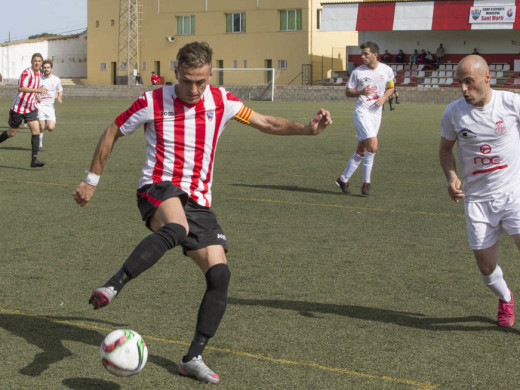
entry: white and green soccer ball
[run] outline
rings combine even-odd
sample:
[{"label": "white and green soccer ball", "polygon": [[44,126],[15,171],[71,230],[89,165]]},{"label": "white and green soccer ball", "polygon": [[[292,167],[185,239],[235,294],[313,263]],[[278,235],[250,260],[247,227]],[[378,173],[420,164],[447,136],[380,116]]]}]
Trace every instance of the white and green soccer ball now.
[{"label": "white and green soccer ball", "polygon": [[145,342],[137,332],[126,329],[118,329],[108,334],[103,341],[101,345],[100,352],[102,363],[106,370],[115,375],[123,377],[137,374],[143,369],[147,361],[148,355],[148,350]]}]

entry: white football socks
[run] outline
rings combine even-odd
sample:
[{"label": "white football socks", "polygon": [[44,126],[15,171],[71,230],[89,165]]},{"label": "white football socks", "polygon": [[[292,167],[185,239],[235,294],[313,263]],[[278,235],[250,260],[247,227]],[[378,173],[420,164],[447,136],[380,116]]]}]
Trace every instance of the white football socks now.
[{"label": "white football socks", "polygon": [[349,160],[349,161],[346,168],[341,176],[341,179],[345,182],[349,180],[352,175],[354,174],[362,160],[364,158],[356,153],[354,153]]},{"label": "white football socks", "polygon": [[373,166],[374,159],[375,153],[371,153],[367,151],[364,156],[363,161],[363,182],[370,183],[371,181],[371,174]]},{"label": "white football socks", "polygon": [[481,272],[481,278],[484,283],[499,299],[507,302],[511,300],[511,295],[506,283],[503,277],[503,273],[498,263],[494,271],[488,275],[483,275]]}]

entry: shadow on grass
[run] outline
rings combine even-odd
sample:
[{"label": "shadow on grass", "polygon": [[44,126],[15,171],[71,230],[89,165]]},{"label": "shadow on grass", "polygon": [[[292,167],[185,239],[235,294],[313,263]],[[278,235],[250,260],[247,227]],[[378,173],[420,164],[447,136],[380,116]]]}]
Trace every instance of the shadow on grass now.
[{"label": "shadow on grass", "polygon": [[323,190],[314,188],[309,188],[287,185],[261,185],[239,184],[230,184],[233,186],[264,189],[273,190],[279,190],[283,191],[300,192],[318,194],[337,195],[346,196],[340,190],[336,191]]},{"label": "shadow on grass", "polygon": [[361,320],[373,321],[387,323],[391,323],[401,326],[437,331],[493,331],[510,332],[520,335],[520,331],[515,329],[498,327],[495,321],[489,318],[480,316],[452,317],[427,317],[423,314],[419,313],[396,311],[362,306],[348,305],[322,304],[321,303],[279,300],[246,299],[234,298],[228,298],[228,304],[244,305],[251,306],[261,306],[285,310],[289,310],[297,312],[301,315],[312,318],[318,318],[317,314],[333,314]]},{"label": "shadow on grass", "polygon": [[23,170],[30,171],[28,170],[33,170],[35,169],[29,168],[23,168],[10,166],[6,166],[0,165],[0,168],[11,169]]},{"label": "shadow on grass", "polygon": [[0,148],[0,150],[10,150],[19,151],[21,150],[26,151],[30,151],[33,149],[29,148],[23,147],[19,147],[11,146],[13,147],[6,146],[4,146]]},{"label": "shadow on grass", "polygon": [[93,389],[108,390],[117,390],[121,389],[121,386],[113,382],[98,379],[86,378],[67,378],[62,381],[63,385],[70,389],[77,390],[89,390]]},{"label": "shadow on grass", "polygon": [[[0,327],[17,336],[23,338],[29,343],[39,348],[42,352],[36,354],[32,362],[19,370],[20,374],[33,377],[38,377],[53,364],[73,355],[69,350],[63,346],[62,341],[71,341],[99,347],[105,335],[96,330],[72,323],[66,324],[60,321],[92,321],[86,318],[60,317],[36,317],[20,314],[8,314],[0,313]],[[73,389],[93,388],[98,389],[116,389],[110,381],[106,387],[99,387],[90,382],[89,378],[69,378],[64,381],[70,381],[71,385],[84,387],[69,387]],[[160,356],[150,355],[148,360],[172,373],[177,364]],[[106,323],[115,328],[120,328],[122,324]],[[85,386],[90,383],[92,387]]]}]

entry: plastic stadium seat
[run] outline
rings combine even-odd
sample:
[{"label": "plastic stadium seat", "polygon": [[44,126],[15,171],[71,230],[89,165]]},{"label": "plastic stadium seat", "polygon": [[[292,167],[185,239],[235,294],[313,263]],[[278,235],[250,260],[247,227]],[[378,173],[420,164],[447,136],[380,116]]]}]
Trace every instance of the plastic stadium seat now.
[{"label": "plastic stadium seat", "polygon": [[504,75],[503,71],[497,71],[496,73],[496,77],[499,78],[503,78],[504,76]]},{"label": "plastic stadium seat", "polygon": [[433,71],[431,75],[433,77],[439,77],[439,72],[437,71]]},{"label": "plastic stadium seat", "polygon": [[424,84],[428,85],[431,84],[431,78],[427,77],[424,79]]},{"label": "plastic stadium seat", "polygon": [[443,70],[442,70],[438,72],[438,76],[441,77],[446,77],[446,72]]},{"label": "plastic stadium seat", "polygon": [[503,69],[503,71],[509,71],[510,69],[510,65],[508,64],[504,64]]},{"label": "plastic stadium seat", "polygon": [[406,77],[410,77],[411,75],[411,71],[408,70],[404,72],[404,76]]},{"label": "plastic stadium seat", "polygon": [[496,64],[496,67],[495,68],[497,71],[502,70],[503,66],[502,64]]},{"label": "plastic stadium seat", "polygon": [[496,78],[491,78],[490,81],[490,85],[496,85],[497,83],[497,82]]},{"label": "plastic stadium seat", "polygon": [[423,71],[418,71],[417,73],[417,77],[420,78],[424,78],[425,76],[425,72]]},{"label": "plastic stadium seat", "polygon": [[445,64],[441,64],[440,66],[439,64],[439,70],[446,70],[446,65]]},{"label": "plastic stadium seat", "polygon": [[490,70],[496,70],[496,65],[494,64],[490,64],[489,67]]}]

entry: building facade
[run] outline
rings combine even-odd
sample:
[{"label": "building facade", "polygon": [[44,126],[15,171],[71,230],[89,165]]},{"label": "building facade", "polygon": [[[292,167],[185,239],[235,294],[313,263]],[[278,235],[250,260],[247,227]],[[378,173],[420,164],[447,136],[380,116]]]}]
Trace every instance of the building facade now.
[{"label": "building facade", "polygon": [[53,62],[53,73],[62,78],[86,78],[87,74],[87,38],[85,33],[66,36],[41,38],[24,41],[20,41],[0,44],[0,73],[5,82],[15,82],[19,77],[23,70],[31,66],[31,58],[34,53],[41,53],[44,59],[51,59]]},{"label": "building facade", "polygon": [[[157,73],[165,83],[175,81],[174,67],[177,52],[185,44],[194,41],[204,41],[209,43],[214,51],[213,67],[229,69],[275,68],[276,85],[318,84],[332,72],[346,69],[346,47],[358,44],[356,31],[322,32],[320,24],[321,5],[319,0],[194,0],[190,1],[130,0],[141,4],[138,14],[139,37],[137,46],[139,59],[128,65],[120,61],[121,41],[121,29],[128,20],[121,11],[120,4],[128,0],[88,0],[88,84],[107,84],[126,83],[118,76],[128,73],[127,65],[134,72],[140,72],[145,84],[150,84],[151,72]],[[212,83],[217,85],[246,84],[267,84],[272,76],[270,72],[260,71],[224,71],[215,73]]]}]

